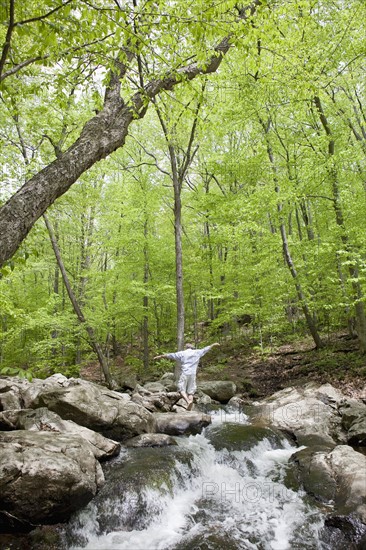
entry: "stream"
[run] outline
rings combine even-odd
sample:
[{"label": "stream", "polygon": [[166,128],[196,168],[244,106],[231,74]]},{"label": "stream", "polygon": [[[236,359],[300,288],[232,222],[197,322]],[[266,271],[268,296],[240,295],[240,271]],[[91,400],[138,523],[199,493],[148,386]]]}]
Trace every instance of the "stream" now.
[{"label": "stream", "polygon": [[124,550],[220,550],[252,549],[269,550],[335,548],[335,544],[323,540],[324,513],[298,486],[289,459],[297,449],[281,433],[267,428],[253,427],[245,414],[222,409],[211,413],[213,422],[202,434],[176,437],[177,446],[159,448],[123,449],[118,457],[104,465],[106,484],[91,503],[72,517],[63,535],[65,544],[68,549]]}]

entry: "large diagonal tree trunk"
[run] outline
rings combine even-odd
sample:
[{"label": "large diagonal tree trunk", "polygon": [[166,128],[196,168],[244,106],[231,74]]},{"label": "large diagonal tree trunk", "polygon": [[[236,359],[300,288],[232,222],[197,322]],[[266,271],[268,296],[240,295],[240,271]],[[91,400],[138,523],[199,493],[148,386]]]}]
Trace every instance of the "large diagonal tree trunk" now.
[{"label": "large diagonal tree trunk", "polygon": [[[124,145],[129,127],[134,120],[145,117],[149,102],[164,90],[170,90],[183,81],[191,81],[199,75],[212,73],[217,70],[224,56],[229,51],[231,36],[227,36],[215,47],[205,63],[192,63],[160,78],[153,79],[140,90],[133,95],[127,103],[121,98],[121,81],[125,76],[128,69],[128,62],[133,58],[133,54],[124,52],[127,57],[127,64],[117,62],[118,71],[112,72],[109,86],[106,92],[103,109],[84,126],[79,137],[70,148],[32,178],[0,208],[0,266],[13,255],[34,224],[54,201],[65,193],[81,175],[97,162]],[[253,15],[256,7],[262,4],[261,0],[254,0],[248,7],[240,11],[239,17],[244,20]]]}]

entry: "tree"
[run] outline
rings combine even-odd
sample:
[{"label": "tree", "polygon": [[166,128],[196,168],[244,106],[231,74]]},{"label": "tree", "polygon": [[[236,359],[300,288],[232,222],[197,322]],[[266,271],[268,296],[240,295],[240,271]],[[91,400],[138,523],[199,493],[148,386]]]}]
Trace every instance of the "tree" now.
[{"label": "tree", "polygon": [[[55,200],[66,192],[84,172],[96,163],[124,145],[128,130],[133,121],[144,117],[150,101],[157,97],[163,90],[171,90],[183,80],[190,81],[202,74],[209,74],[216,71],[231,45],[232,33],[221,39],[208,55],[196,61],[186,62],[192,55],[192,47],[188,46],[185,52],[178,49],[178,56],[170,59],[170,69],[158,77],[148,72],[149,81],[145,84],[142,68],[142,54],[152,32],[156,30],[156,18],[160,18],[160,8],[168,9],[168,3],[162,2],[157,4],[157,12],[151,7],[153,14],[145,20],[143,6],[138,9],[135,2],[133,6],[128,6],[124,9],[118,7],[117,12],[112,12],[118,21],[122,18],[122,29],[116,25],[115,36],[117,44],[123,37],[125,42],[118,50],[114,58],[105,67],[109,72],[108,82],[101,110],[84,125],[78,138],[52,162],[35,175],[0,208],[0,266],[12,256],[37,220]],[[12,35],[15,28],[21,27],[20,23],[14,21],[14,0],[10,0],[8,30],[3,47],[2,56],[2,66],[6,68],[12,45]],[[125,101],[122,97],[122,83],[136,66],[139,74],[139,81],[136,86],[137,90]],[[254,0],[250,6],[242,9],[237,16],[242,20],[246,20],[254,15],[255,9],[261,4],[261,0]],[[205,1],[196,6],[197,11],[211,8],[211,3]],[[160,37],[159,47],[171,48],[172,34],[170,32],[168,44],[163,44]],[[30,59],[18,63],[18,67],[27,63]],[[73,20],[78,19],[78,13],[73,13]],[[193,24],[193,33],[197,32],[197,25]],[[44,19],[39,16],[36,20],[41,23]],[[57,41],[57,33],[51,37]],[[234,7],[234,3],[229,2],[229,7]],[[11,73],[10,68],[7,72],[9,78]],[[37,57],[41,61],[46,56]],[[148,30],[144,35],[142,28]],[[133,27],[129,22],[130,18],[133,22]],[[162,25],[160,31],[166,30]],[[159,52],[158,57],[163,57]]]}]

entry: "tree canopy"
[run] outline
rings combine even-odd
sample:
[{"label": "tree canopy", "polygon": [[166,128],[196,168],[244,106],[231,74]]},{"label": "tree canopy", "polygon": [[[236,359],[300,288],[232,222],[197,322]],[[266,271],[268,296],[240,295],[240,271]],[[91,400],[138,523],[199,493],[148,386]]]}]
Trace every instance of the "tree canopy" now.
[{"label": "tree canopy", "polygon": [[366,113],[365,108],[365,4],[361,1],[320,0],[256,1],[250,3],[199,1],[63,1],[3,2],[0,30],[0,135],[3,172],[0,198],[0,369],[27,367],[41,373],[70,368],[89,356],[88,336],[72,310],[42,215],[47,212],[68,278],[88,325],[108,358],[123,352],[133,364],[135,347],[146,368],[150,352],[175,341],[177,321],[177,208],[180,207],[182,274],[183,336],[199,341],[218,333],[225,337],[250,335],[260,342],[284,334],[309,332],[318,348],[324,345],[326,332],[345,327],[358,337],[361,351],[366,351],[365,290]]}]

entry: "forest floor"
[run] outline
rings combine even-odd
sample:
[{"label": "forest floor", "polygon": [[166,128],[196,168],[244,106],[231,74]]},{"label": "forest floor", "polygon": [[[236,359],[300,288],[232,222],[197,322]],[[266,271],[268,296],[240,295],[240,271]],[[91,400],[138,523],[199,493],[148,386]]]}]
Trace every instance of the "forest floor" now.
[{"label": "forest floor", "polygon": [[237,384],[238,390],[248,398],[262,398],[286,387],[303,385],[310,382],[323,383],[329,383],[338,388],[345,394],[349,396],[366,400],[366,356],[359,353],[357,340],[351,339],[344,333],[337,333],[329,336],[326,341],[326,348],[316,351],[312,338],[306,338],[291,343],[275,346],[271,349],[253,349],[249,341],[236,342],[230,341],[223,342],[216,355],[216,363],[202,369],[200,379],[227,379],[232,380]]},{"label": "forest floor", "polygon": [[[344,333],[334,333],[325,338],[326,348],[315,351],[313,340],[307,337],[289,343],[263,348],[246,332],[233,339],[222,339],[220,348],[216,348],[203,358],[201,367],[198,372],[198,380],[231,380],[236,383],[238,390],[245,398],[252,399],[262,398],[286,387],[303,385],[310,382],[323,383],[330,383],[349,396],[366,400],[366,356],[359,353],[357,340],[351,339]],[[80,373],[82,378],[97,382],[102,382],[99,364],[90,362]],[[154,363],[147,375],[136,375],[141,384],[148,380],[158,379],[163,371],[155,372],[158,365],[160,369],[162,364]],[[128,378],[134,377],[135,373],[125,365],[123,360],[120,356],[116,361],[115,371]],[[136,349],[135,356],[139,355]],[[168,363],[167,368],[172,368]]]}]

